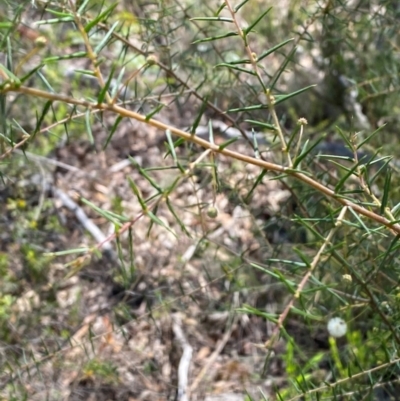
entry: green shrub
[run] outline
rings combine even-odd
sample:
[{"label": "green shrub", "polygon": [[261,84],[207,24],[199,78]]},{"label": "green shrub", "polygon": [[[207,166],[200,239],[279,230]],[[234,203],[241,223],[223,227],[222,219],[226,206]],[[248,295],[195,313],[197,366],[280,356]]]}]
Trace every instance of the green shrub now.
[{"label": "green shrub", "polygon": [[[141,304],[165,341],[165,321],[175,307],[190,314],[191,309],[239,312],[267,323],[262,344],[256,346],[266,360],[258,375],[265,378],[273,362],[281,360],[283,380],[270,396],[283,400],[364,399],[393,395],[398,373],[400,336],[398,328],[398,254],[400,234],[398,160],[390,158],[398,152],[397,58],[398,8],[394,1],[374,2],[328,1],[324,4],[292,1],[267,9],[269,3],[244,1],[234,6],[227,0],[220,7],[212,2],[149,2],[70,1],[50,2],[38,0],[21,2],[7,1],[0,13],[0,123],[1,177],[0,200],[7,205],[1,222],[4,239],[4,281],[24,280],[24,286],[40,294],[44,313],[26,321],[37,323],[33,332],[44,344],[42,349],[32,340],[29,358],[24,349],[1,363],[8,368],[3,380],[8,394],[26,394],[28,380],[41,381],[27,374],[34,366],[43,377],[53,377],[40,365],[77,347],[72,328],[57,319],[45,337],[37,322],[53,322],[51,309],[61,290],[71,299],[68,312],[82,312],[82,326],[89,334],[78,344],[85,350],[88,342],[94,353],[104,352],[98,341],[112,332],[127,335],[127,327],[137,316],[131,310]],[[89,295],[97,290],[102,297],[105,284],[116,301],[109,304],[122,328],[106,327],[100,335],[90,332],[95,320],[80,304],[93,302]],[[120,379],[114,363],[84,355],[83,376],[115,386]],[[16,299],[24,292],[15,288],[0,295],[0,320],[9,321]],[[339,340],[329,336],[326,323],[335,316],[345,320],[349,332]],[[145,377],[160,373],[152,358],[143,363]],[[76,298],[67,291],[78,282],[89,289]],[[199,295],[207,286],[220,294],[217,302]],[[60,225],[54,216],[62,206],[65,213]],[[14,331],[28,333],[28,328],[21,323]],[[70,345],[63,340],[71,332]],[[77,174],[66,176],[60,170]]]}]

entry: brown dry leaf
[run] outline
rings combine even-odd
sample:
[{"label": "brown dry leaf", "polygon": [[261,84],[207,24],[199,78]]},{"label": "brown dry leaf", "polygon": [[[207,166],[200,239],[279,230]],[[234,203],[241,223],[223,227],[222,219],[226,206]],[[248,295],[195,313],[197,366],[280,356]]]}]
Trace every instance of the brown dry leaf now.
[{"label": "brown dry leaf", "polygon": [[201,348],[200,349],[196,355],[195,361],[201,361],[206,358],[211,354],[211,349],[209,347],[205,346]]},{"label": "brown dry leaf", "polygon": [[247,367],[243,364],[236,360],[230,360],[220,367],[216,376],[216,380],[221,381],[230,381],[241,382],[246,381],[249,377],[249,373]]}]

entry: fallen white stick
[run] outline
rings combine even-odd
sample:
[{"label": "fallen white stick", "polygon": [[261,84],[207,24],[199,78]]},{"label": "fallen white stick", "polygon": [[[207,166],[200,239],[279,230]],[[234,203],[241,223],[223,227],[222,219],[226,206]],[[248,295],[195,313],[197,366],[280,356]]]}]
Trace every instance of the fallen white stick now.
[{"label": "fallen white stick", "polygon": [[176,400],[179,401],[189,401],[188,388],[188,378],[191,358],[192,358],[193,349],[187,341],[182,329],[181,325],[182,323],[180,318],[177,314],[173,316],[173,323],[172,328],[175,336],[178,341],[182,347],[183,353],[180,360],[178,370],[178,390]]},{"label": "fallen white stick", "polygon": [[61,200],[62,204],[75,214],[76,217],[82,226],[90,233],[97,243],[102,243],[102,249],[108,252],[112,252],[113,249],[110,243],[106,241],[106,237],[103,233],[93,222],[86,214],[82,208],[77,204],[65,193],[52,185],[51,188],[53,195]]}]

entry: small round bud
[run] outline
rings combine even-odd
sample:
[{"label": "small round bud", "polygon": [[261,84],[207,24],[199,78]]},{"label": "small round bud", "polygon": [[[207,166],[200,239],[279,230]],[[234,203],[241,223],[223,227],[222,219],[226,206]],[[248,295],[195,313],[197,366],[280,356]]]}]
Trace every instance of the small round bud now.
[{"label": "small round bud", "polygon": [[36,47],[40,48],[44,48],[47,44],[47,40],[44,36],[40,36],[36,38],[35,42],[34,42]]},{"label": "small round bud", "polygon": [[347,331],[347,325],[343,319],[336,317],[329,319],[329,321],[327,327],[328,333],[329,331],[330,336],[337,338],[339,338],[345,335]]},{"label": "small round bud", "polygon": [[307,125],[308,123],[308,121],[304,118],[299,118],[297,122],[298,125]]},{"label": "small round bud", "polygon": [[149,55],[146,60],[146,62],[149,66],[154,65],[158,62],[157,57],[154,55]]},{"label": "small round bud", "polygon": [[348,282],[352,282],[352,276],[349,274],[343,274],[342,277],[343,280]]},{"label": "small round bud", "polygon": [[208,206],[207,212],[207,216],[213,219],[217,217],[218,215],[218,209],[214,206],[210,206],[209,208]]}]

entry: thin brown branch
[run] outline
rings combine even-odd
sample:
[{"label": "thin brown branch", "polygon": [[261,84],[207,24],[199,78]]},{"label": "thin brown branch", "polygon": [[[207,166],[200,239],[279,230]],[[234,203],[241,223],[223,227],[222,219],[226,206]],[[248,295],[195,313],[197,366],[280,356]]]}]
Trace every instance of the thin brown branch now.
[{"label": "thin brown branch", "polygon": [[[313,178],[298,170],[293,169],[242,154],[211,143],[194,135],[151,118],[149,119],[145,116],[117,105],[99,104],[94,103],[84,100],[79,100],[68,96],[55,94],[28,87],[22,86],[13,90],[13,91],[36,97],[82,106],[94,110],[107,110],[124,117],[131,118],[159,129],[164,132],[168,130],[173,134],[198,145],[204,148],[234,159],[257,166],[263,169],[269,170],[290,176],[304,183],[344,206],[351,208],[356,212],[386,227],[394,234],[400,234],[400,224],[394,222],[352,201],[345,198],[326,186],[318,182]],[[12,91],[10,88],[4,91]]]},{"label": "thin brown branch", "polygon": [[341,225],[345,214],[347,210],[347,207],[344,207],[341,211],[336,222],[334,226],[330,231],[328,235],[325,239],[322,245],[313,259],[307,272],[302,279],[297,288],[295,293],[290,300],[284,310],[280,315],[274,331],[271,336],[265,344],[265,347],[271,349],[276,341],[281,330],[283,326],[284,322],[295,302],[300,296],[312,274],[315,270],[327,246],[330,244],[333,237],[337,230]]}]

